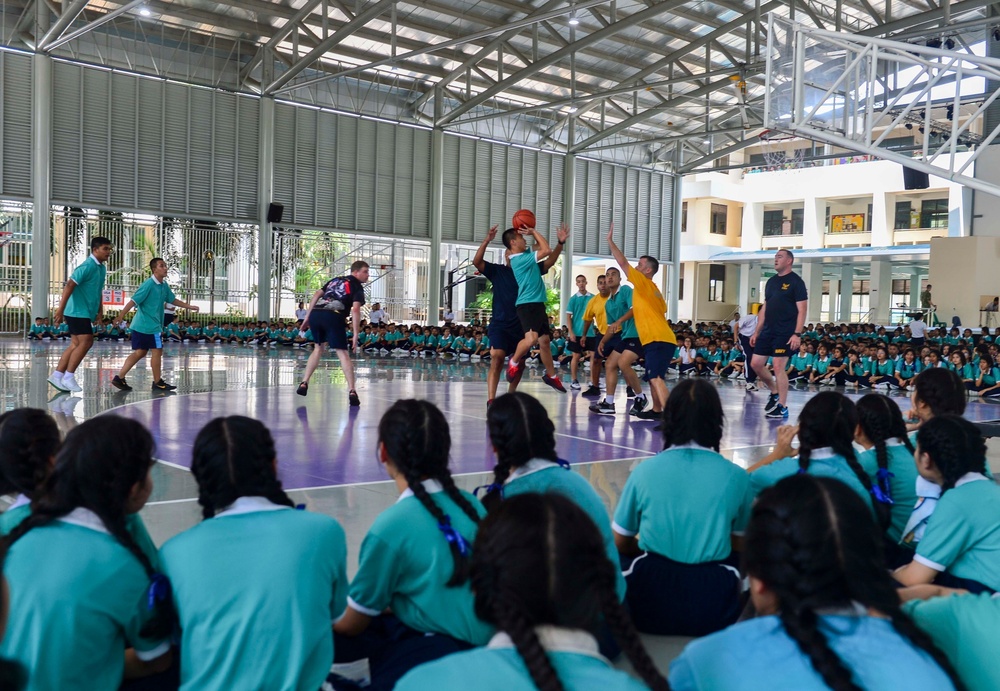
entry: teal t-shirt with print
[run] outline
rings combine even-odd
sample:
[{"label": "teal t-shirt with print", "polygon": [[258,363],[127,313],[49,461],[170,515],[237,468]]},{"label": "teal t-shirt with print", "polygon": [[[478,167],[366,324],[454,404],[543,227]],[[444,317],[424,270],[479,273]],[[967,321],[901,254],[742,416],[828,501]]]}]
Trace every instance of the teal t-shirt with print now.
[{"label": "teal t-shirt with print", "polygon": [[99,262],[91,255],[71,273],[70,279],[76,284],[69,298],[64,312],[64,316],[79,318],[93,319],[100,311],[102,296],[106,278],[107,269],[105,265]]},{"label": "teal t-shirt with print", "polygon": [[132,330],[142,334],[162,334],[163,328],[164,305],[172,302],[177,298],[165,281],[160,282],[150,276],[136,291],[131,298],[138,310],[132,323]]},{"label": "teal t-shirt with print", "polygon": [[518,294],[515,305],[534,303],[545,303],[547,296],[538,261],[537,252],[533,251],[525,251],[510,257],[510,267],[514,273],[518,288]]},{"label": "teal t-shirt with print", "polygon": [[[607,320],[609,324],[619,319],[627,313],[632,308],[633,292],[631,287],[622,284],[615,294],[611,296],[606,300],[605,305]],[[638,338],[638,332],[633,317],[621,323],[621,328],[620,335],[622,339],[634,339]]]},{"label": "teal t-shirt with print", "polygon": [[[843,457],[838,455],[825,455],[817,457],[817,449],[811,456],[807,473],[819,477],[829,477],[842,481],[855,491],[864,499],[866,506],[874,508],[871,503],[871,496]],[[798,457],[787,457],[757,469],[750,474],[751,485],[755,496],[766,488],[775,484],[783,478],[796,474],[800,471]]]}]

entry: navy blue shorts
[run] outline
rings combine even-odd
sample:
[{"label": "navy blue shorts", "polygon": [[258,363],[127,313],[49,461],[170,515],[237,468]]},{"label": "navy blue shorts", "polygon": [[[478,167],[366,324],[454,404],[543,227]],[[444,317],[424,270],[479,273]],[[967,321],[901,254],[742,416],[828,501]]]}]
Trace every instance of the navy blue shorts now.
[{"label": "navy blue shorts", "polygon": [[649,381],[655,378],[664,378],[677,348],[676,344],[656,341],[642,345],[645,356],[645,369],[644,380]]},{"label": "navy blue shorts", "polygon": [[348,350],[345,316],[329,310],[314,310],[310,314],[309,323],[315,343],[326,343],[334,350]]},{"label": "navy blue shorts", "polygon": [[789,344],[792,334],[776,334],[768,330],[766,326],[758,335],[753,349],[754,355],[758,355],[766,357],[786,358],[791,355]]},{"label": "navy blue shorts", "polygon": [[[614,335],[613,340],[615,344],[613,349],[615,352],[622,353],[629,351],[635,354],[640,358],[644,356],[643,347],[638,338],[630,338],[626,339],[622,338],[618,335]],[[609,354],[609,350],[606,346],[605,353]]]},{"label": "navy blue shorts", "polygon": [[491,349],[502,351],[509,355],[513,355],[519,343],[524,337],[524,332],[519,323],[514,323],[502,325],[491,323],[487,333]]},{"label": "navy blue shorts", "polygon": [[139,350],[162,349],[162,336],[160,333],[152,334],[148,334],[132,331],[131,334],[131,344],[133,350]]},{"label": "navy blue shorts", "polygon": [[93,335],[94,333],[92,323],[90,319],[70,316],[65,316],[64,321],[68,327],[69,335]]}]

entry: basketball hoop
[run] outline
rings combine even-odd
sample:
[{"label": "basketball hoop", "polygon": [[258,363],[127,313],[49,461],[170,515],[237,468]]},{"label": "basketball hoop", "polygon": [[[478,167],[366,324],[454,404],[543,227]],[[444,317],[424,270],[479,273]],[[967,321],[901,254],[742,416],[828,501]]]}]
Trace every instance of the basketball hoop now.
[{"label": "basketball hoop", "polygon": [[13,240],[13,232],[4,230],[10,223],[12,219],[8,219],[8,220],[0,224],[0,247],[4,247],[10,244]]},{"label": "basketball hoop", "polygon": [[760,136],[760,140],[763,146],[762,153],[766,170],[780,170],[795,167],[800,162],[796,154],[789,154],[784,147],[784,143],[793,139],[793,135],[772,129],[764,131]]}]

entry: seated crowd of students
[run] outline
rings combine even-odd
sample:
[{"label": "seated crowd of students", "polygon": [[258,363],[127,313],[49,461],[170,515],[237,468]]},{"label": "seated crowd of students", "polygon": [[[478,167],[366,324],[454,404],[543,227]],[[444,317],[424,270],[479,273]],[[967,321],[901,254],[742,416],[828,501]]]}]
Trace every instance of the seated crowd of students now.
[{"label": "seated crowd of students", "polygon": [[[773,452],[746,470],[720,455],[725,421],[717,388],[702,379],[685,379],[674,388],[663,411],[664,450],[634,467],[610,516],[595,488],[557,452],[555,428],[541,402],[520,392],[499,397],[487,413],[488,437],[497,459],[490,484],[471,493],[458,489],[449,471],[451,427],[439,408],[424,400],[396,400],[378,423],[376,457],[398,489],[399,499],[377,516],[364,538],[355,575],[348,581],[346,535],[336,519],[297,508],[277,478],[275,441],[261,422],[245,417],[214,418],[195,437],[191,465],[203,521],[155,548],[138,513],[152,493],[153,438],[139,422],[108,414],[85,421],[60,441],[55,423],[42,411],[21,408],[0,416],[0,491],[17,497],[0,519],[5,597],[0,596],[0,686],[5,689],[141,689],[223,690],[421,689],[731,689],[808,691],[822,689],[996,690],[1000,680],[993,650],[1000,618],[1000,489],[988,473],[984,440],[964,417],[965,387],[953,371],[931,368],[915,378],[910,428],[893,399],[871,392],[856,404],[836,391],[821,391],[807,402],[796,425],[780,427]],[[697,636],[661,676],[636,632]],[[608,661],[624,654],[636,676],[615,669]]]}]

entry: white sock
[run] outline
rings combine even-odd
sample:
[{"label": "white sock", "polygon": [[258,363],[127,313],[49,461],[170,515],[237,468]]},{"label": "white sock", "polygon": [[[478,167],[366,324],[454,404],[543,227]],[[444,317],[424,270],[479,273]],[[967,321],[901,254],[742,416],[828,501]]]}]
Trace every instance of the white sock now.
[{"label": "white sock", "polygon": [[59,372],[58,370],[54,370],[51,376],[53,378],[58,380],[63,378],[64,374],[63,372]]},{"label": "white sock", "polygon": [[605,403],[613,405],[614,403],[614,399],[611,395],[606,395],[605,398]]}]

